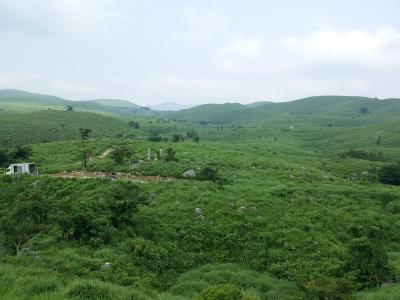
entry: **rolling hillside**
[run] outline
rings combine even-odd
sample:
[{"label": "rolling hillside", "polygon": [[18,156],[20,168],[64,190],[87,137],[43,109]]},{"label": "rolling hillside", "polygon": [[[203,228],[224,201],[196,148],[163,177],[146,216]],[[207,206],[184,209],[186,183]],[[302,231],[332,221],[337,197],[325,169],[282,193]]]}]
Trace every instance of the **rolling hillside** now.
[{"label": "rolling hillside", "polygon": [[[372,122],[379,120],[383,115],[387,118],[395,118],[400,112],[400,99],[391,99],[379,100],[371,98],[344,96],[316,96],[289,102],[277,103],[268,103],[261,105],[257,105],[225,104],[207,104],[188,109],[175,112],[166,113],[165,116],[175,119],[188,121],[197,123],[202,122],[208,122],[214,124],[232,124],[255,123],[262,123],[274,121],[306,120],[307,122],[320,121],[321,118],[326,119],[339,120],[340,122],[352,120],[358,122],[361,117],[363,122],[366,120]],[[367,113],[360,113],[360,108],[367,108]]]},{"label": "rolling hillside", "polygon": [[85,111],[117,116],[142,115],[151,115],[154,113],[148,108],[139,106],[128,101],[116,99],[103,99],[79,101],[73,101],[53,96],[32,93],[23,91],[8,89],[0,90],[0,111],[11,112],[28,112],[51,109],[58,110],[65,110],[67,106],[73,106],[75,111]]},{"label": "rolling hillside", "polygon": [[0,114],[0,145],[14,145],[44,142],[57,140],[80,139],[79,128],[90,128],[93,132],[91,137],[95,138],[104,137],[115,137],[117,134],[128,131],[128,126],[126,122],[106,116],[89,112],[46,110],[27,113],[14,113]]}]

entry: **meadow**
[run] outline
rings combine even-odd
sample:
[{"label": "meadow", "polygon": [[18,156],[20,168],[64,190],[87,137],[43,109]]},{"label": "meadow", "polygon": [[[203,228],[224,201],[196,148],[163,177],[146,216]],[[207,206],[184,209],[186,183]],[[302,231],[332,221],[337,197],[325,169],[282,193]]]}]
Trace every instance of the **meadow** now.
[{"label": "meadow", "polygon": [[[77,125],[69,125],[71,134],[62,138],[58,131],[44,143],[33,139],[28,143],[32,149],[30,160],[37,164],[40,176],[0,176],[0,237],[2,254],[0,268],[0,298],[11,299],[258,299],[398,299],[400,271],[400,186],[382,183],[382,172],[389,166],[396,166],[400,152],[399,123],[390,113],[383,123],[375,115],[365,116],[355,110],[354,115],[333,115],[330,120],[315,112],[313,117],[265,118],[261,121],[237,124],[200,124],[195,120],[139,117],[140,128],[130,129],[125,117],[109,118],[113,125],[106,130],[80,122],[80,112],[75,112]],[[70,178],[53,178],[52,174],[82,170],[85,159],[87,172],[119,172],[139,177],[154,176],[173,179],[156,181]],[[82,139],[79,135],[79,127],[88,127],[101,134]],[[196,178],[183,178],[182,174],[190,169],[196,172]],[[45,111],[39,113],[65,115],[72,112],[63,111],[51,112]],[[201,139],[189,138],[189,131],[195,131]],[[111,153],[122,149],[121,160]],[[93,124],[100,124],[104,117],[98,115]],[[151,160],[147,159],[147,148],[151,148]],[[35,121],[35,126],[44,127],[48,125]],[[5,132],[11,130],[9,126],[1,128]]]}]

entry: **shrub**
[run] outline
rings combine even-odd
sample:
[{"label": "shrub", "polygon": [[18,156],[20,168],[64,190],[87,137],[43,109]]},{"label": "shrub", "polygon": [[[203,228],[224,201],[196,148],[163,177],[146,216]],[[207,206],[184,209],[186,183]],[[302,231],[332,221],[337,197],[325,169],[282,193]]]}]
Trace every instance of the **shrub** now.
[{"label": "shrub", "polygon": [[111,153],[111,157],[116,163],[120,164],[122,163],[124,159],[129,158],[132,156],[132,151],[127,146],[123,145],[115,148]]},{"label": "shrub", "polygon": [[203,290],[200,294],[197,299],[200,300],[241,300],[245,299],[241,290],[235,286],[230,284],[222,284],[218,285],[214,285],[207,288]]},{"label": "shrub", "polygon": [[199,175],[199,179],[204,180],[209,180],[214,182],[218,180],[219,178],[218,174],[218,170],[210,167],[209,166],[205,166],[200,172]]},{"label": "shrub", "polygon": [[377,161],[382,160],[382,153],[380,152],[378,153],[370,152],[362,150],[356,150],[352,149],[348,151],[340,154],[341,157],[344,158],[348,157],[358,159],[368,160],[373,161]]},{"label": "shrub", "polygon": [[379,181],[386,184],[396,185],[400,185],[400,162],[396,164],[388,165],[381,168],[378,173]]}]

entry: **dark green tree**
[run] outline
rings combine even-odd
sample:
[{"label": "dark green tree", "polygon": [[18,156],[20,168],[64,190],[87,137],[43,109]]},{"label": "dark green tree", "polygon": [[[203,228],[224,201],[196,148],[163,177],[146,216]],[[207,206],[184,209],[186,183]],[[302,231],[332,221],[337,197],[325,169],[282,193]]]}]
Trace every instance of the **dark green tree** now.
[{"label": "dark green tree", "polygon": [[125,145],[123,145],[116,147],[111,153],[111,157],[116,163],[120,164],[126,159],[131,157],[133,153],[132,150]]},{"label": "dark green tree", "polygon": [[172,137],[171,141],[175,143],[182,142],[184,141],[184,136],[179,134],[173,134]]},{"label": "dark green tree", "polygon": [[167,154],[165,158],[165,161],[169,162],[174,161],[178,161],[176,157],[175,158],[176,153],[170,146],[167,150]]},{"label": "dark green tree", "polygon": [[87,167],[88,161],[89,161],[92,154],[92,151],[90,149],[83,147],[85,148],[81,148],[79,154],[79,158],[82,162],[82,165],[85,170]]},{"label": "dark green tree", "polygon": [[50,202],[35,191],[30,192],[19,195],[9,206],[6,214],[0,214],[0,239],[1,243],[6,249],[10,249],[19,258],[22,246],[30,240],[36,235],[46,230],[48,223],[48,212],[50,209]]},{"label": "dark green tree", "polygon": [[89,139],[90,135],[94,132],[91,129],[79,128],[80,133],[82,140],[86,140]]}]

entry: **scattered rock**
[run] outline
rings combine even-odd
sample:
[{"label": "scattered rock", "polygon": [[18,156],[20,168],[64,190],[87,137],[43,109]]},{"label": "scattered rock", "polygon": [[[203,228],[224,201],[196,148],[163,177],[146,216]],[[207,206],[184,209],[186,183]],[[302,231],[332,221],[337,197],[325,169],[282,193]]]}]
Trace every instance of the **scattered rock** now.
[{"label": "scattered rock", "polygon": [[195,178],[196,176],[196,174],[194,170],[189,170],[185,172],[182,174],[182,177],[187,178]]},{"label": "scattered rock", "polygon": [[195,213],[198,214],[202,214],[202,209],[200,208],[195,208]]},{"label": "scattered rock", "polygon": [[107,262],[102,265],[102,269],[111,269],[112,267],[112,263],[111,262]]}]

